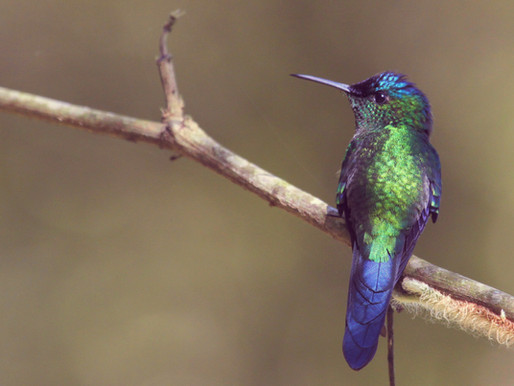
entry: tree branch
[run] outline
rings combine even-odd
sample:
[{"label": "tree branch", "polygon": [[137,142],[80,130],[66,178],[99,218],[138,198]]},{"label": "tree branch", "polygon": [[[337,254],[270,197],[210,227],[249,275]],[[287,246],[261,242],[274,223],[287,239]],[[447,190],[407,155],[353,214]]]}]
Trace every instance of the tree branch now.
[{"label": "tree branch", "polygon": [[[244,188],[254,193],[269,203],[298,217],[350,247],[350,238],[343,219],[339,218],[336,210],[321,200],[281,179],[225,148],[205,133],[191,117],[183,114],[184,105],[177,88],[171,57],[165,48],[167,35],[179,15],[174,12],[165,27],[160,41],[161,47],[158,63],[168,106],[163,112],[163,123],[148,121],[106,112],[0,87],[0,111],[12,113],[122,138],[131,141],[142,141],[175,151],[198,162]],[[485,336],[501,344],[510,345],[514,343],[514,297],[496,289],[431,264],[413,255],[394,293],[393,305],[398,309],[405,308],[410,311],[460,328],[468,332]]]}]

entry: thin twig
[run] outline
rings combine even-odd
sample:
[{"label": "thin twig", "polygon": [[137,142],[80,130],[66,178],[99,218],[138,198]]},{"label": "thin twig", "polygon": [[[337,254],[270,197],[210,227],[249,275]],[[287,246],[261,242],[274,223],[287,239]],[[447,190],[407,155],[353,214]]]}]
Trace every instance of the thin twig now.
[{"label": "thin twig", "polygon": [[175,24],[179,17],[183,16],[184,12],[180,10],[177,10],[169,14],[169,19],[163,27],[163,31],[159,41],[159,49],[160,55],[157,61],[160,76],[165,95],[167,105],[165,110],[163,112],[163,121],[167,121],[174,118],[183,118],[183,112],[184,104],[182,98],[180,97],[171,55],[168,51],[167,44],[167,39],[172,30],[173,25]]},{"label": "thin twig", "polygon": [[82,129],[97,133],[110,135],[135,142],[139,141],[151,143],[160,147],[173,149],[173,145],[162,140],[161,134],[165,127],[162,123],[144,120],[112,113],[83,106],[74,105],[66,102],[0,87],[0,111],[19,114],[23,116]]},{"label": "thin twig", "polygon": [[393,323],[394,311],[393,307],[389,304],[387,312],[387,340],[388,354],[387,356],[388,360],[389,380],[390,386],[395,386],[395,380],[394,357],[394,336]]}]

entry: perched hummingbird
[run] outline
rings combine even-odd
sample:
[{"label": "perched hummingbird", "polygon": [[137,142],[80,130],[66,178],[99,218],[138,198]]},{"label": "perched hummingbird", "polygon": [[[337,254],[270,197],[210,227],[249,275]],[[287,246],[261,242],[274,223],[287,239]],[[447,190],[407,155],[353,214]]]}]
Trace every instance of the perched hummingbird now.
[{"label": "perched hummingbird", "polygon": [[293,74],[293,76],[331,86],[343,91],[349,99],[355,116],[356,126],[355,134],[347,149],[342,165],[336,199],[338,213],[345,218],[351,236],[353,256],[347,305],[346,324],[343,346],[344,355],[351,369],[358,370],[369,364],[376,352],[379,336],[384,323],[393,288],[399,279],[430,216],[434,223],[437,219],[442,188],[441,179],[441,168],[438,154],[428,141],[433,127],[429,102],[425,95],[403,75],[391,72],[384,72],[359,83],[348,85],[308,75]]}]

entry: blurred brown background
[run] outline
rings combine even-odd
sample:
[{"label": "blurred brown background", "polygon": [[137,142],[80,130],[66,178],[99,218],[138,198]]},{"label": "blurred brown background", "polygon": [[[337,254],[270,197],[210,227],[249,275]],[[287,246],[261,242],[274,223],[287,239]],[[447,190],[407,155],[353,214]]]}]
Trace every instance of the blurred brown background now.
[{"label": "blurred brown background", "polygon": [[[384,341],[372,363],[358,374],[349,369],[340,353],[351,250],[188,159],[168,162],[169,153],[148,145],[132,143],[0,113],[1,198],[0,203],[0,380],[1,385],[366,385],[387,383]],[[292,1],[68,1],[4,0],[0,6],[0,85],[78,104],[158,121],[163,99],[155,62],[158,37],[169,10],[186,9],[171,38],[180,88],[190,114],[216,139],[244,157],[333,204],[339,166],[353,129],[353,117],[346,99],[332,89],[290,78],[290,72],[303,72],[353,84],[385,69],[405,72],[430,97],[435,117],[434,142],[443,163],[444,194],[438,224],[428,226],[415,252],[434,263],[513,294],[514,163],[514,3],[509,0],[493,2],[411,1],[378,2]],[[512,385],[514,352],[437,324],[431,324],[403,312],[396,319],[396,355],[398,385]]]}]

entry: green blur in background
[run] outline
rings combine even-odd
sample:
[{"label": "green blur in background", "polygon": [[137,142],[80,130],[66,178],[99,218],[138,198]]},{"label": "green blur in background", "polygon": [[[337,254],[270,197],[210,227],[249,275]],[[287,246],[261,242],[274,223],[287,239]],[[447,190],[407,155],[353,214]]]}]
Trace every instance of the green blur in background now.
[{"label": "green blur in background", "polygon": [[[381,341],[375,360],[361,372],[350,371],[341,352],[351,249],[185,157],[172,163],[166,150],[0,113],[0,384],[5,385],[364,385],[387,383],[385,340]],[[491,2],[417,1],[374,2],[298,1],[51,1],[19,0],[0,4],[0,85],[73,103],[157,121],[164,102],[155,62],[160,32],[170,10],[185,9],[170,39],[180,90],[186,100],[186,109],[210,135],[235,152],[327,202],[334,203],[338,168],[354,129],[353,115],[346,98],[333,90],[293,79],[289,73],[307,73],[351,84],[385,70],[404,72],[429,96],[435,118],[433,141],[443,164],[443,198],[438,223],[427,227],[414,253],[433,263],[514,294],[514,193],[514,71],[514,3],[510,0]],[[401,385],[512,385],[514,352],[455,330],[401,313],[395,318],[397,383]]]}]

